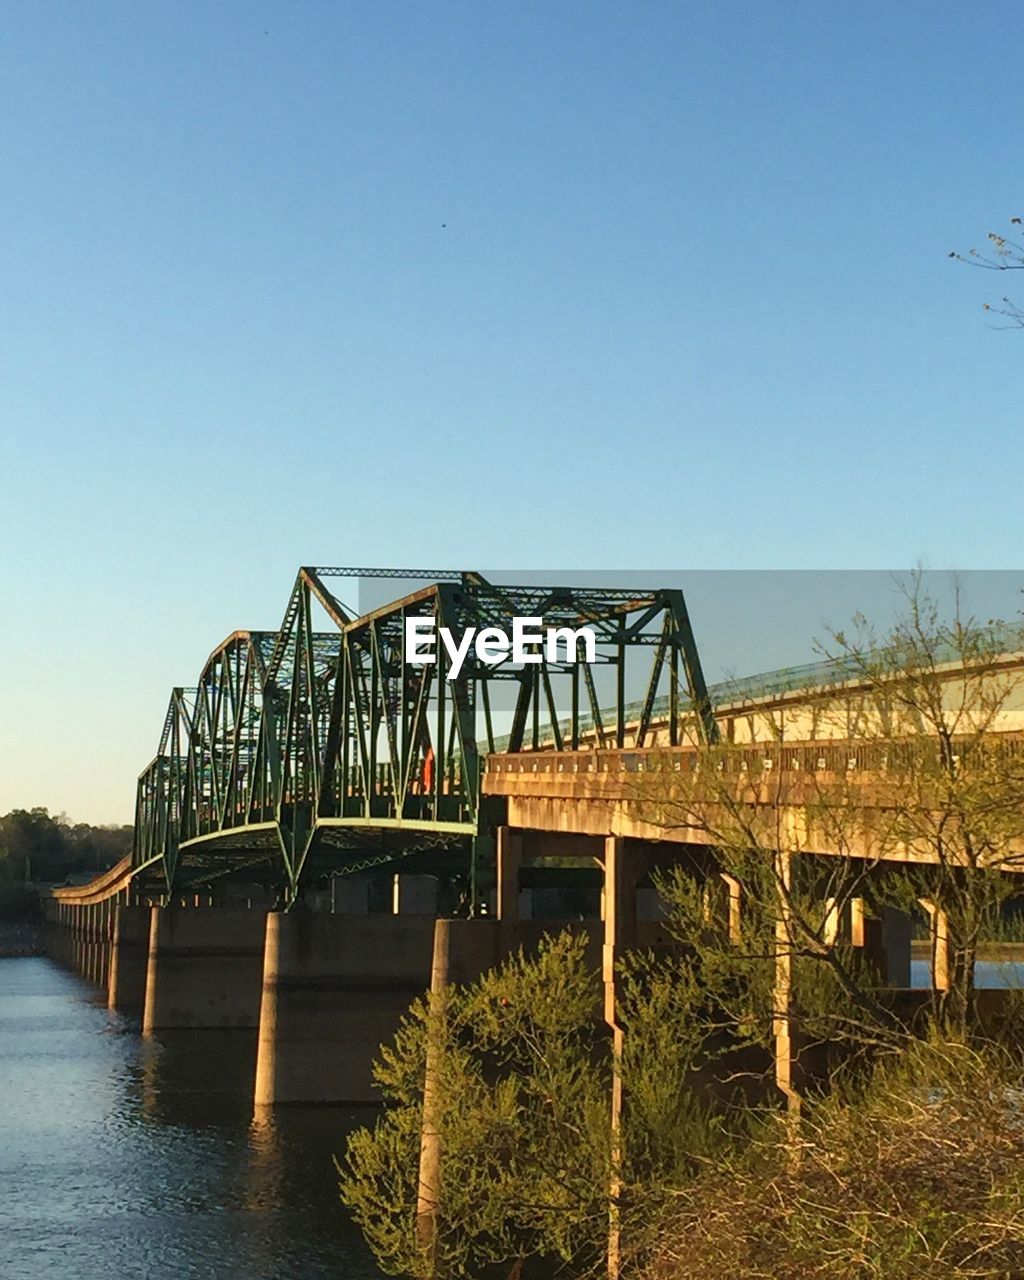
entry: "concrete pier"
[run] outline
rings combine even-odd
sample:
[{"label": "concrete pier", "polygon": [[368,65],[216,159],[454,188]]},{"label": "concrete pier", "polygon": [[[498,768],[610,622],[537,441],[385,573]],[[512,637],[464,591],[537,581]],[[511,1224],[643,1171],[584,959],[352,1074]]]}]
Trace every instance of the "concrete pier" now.
[{"label": "concrete pier", "polygon": [[296,912],[288,914],[272,913],[267,917],[266,942],[255,1093],[256,1107],[291,1103],[368,1102],[380,1100],[372,1082],[372,1065],[381,1044],[391,1038],[412,1001],[426,992],[430,984],[435,919],[424,915],[324,915]]},{"label": "concrete pier", "polygon": [[141,1017],[145,1002],[149,944],[151,908],[147,906],[133,906],[117,905],[114,910],[111,927],[108,987],[108,1007],[124,1014]]},{"label": "concrete pier", "polygon": [[[509,856],[505,866],[499,853],[499,902],[507,910],[503,919],[439,919],[435,926],[430,977],[430,1002],[435,1014],[441,1012],[448,986],[474,983],[521,947],[528,955],[535,952],[544,937],[560,931],[557,923],[513,918],[519,904],[517,882],[520,863],[518,843],[499,836],[499,849]],[[442,1103],[437,1084],[436,1053],[432,1040],[428,1040],[419,1162],[416,1229],[421,1243],[428,1250],[433,1239],[442,1186],[442,1153],[438,1118]],[[599,921],[565,923],[587,937],[586,964],[595,971],[601,964],[607,925]]]},{"label": "concrete pier", "polygon": [[840,906],[835,898],[826,898],[824,904],[823,940],[830,945],[843,941],[860,950],[864,958],[877,974],[879,985],[905,989],[911,986],[911,946],[913,923],[910,914],[887,905],[876,906],[872,911],[861,897],[853,897]]},{"label": "concrete pier", "polygon": [[153,907],[150,916],[146,987],[142,1029],[144,1035],[160,1029],[253,1027],[258,1026],[266,912],[207,908]]}]

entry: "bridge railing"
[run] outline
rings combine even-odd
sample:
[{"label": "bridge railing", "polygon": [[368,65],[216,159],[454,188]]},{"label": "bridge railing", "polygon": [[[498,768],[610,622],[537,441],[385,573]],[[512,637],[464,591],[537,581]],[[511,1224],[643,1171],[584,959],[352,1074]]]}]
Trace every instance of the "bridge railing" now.
[{"label": "bridge railing", "polygon": [[52,890],[52,896],[59,901],[71,905],[89,905],[110,897],[114,897],[128,889],[133,875],[132,860],[130,855],[123,858],[111,867],[83,885],[57,887]]},{"label": "bridge railing", "polygon": [[[539,751],[494,754],[486,758],[486,774],[602,774],[659,771],[691,772],[706,767],[737,772],[780,771],[802,773],[896,772],[911,767],[923,752],[938,752],[937,743],[917,740],[860,740],[826,739],[795,743],[756,743],[727,746],[707,753],[690,746],[655,748],[647,750],[613,749],[590,749],[574,752]],[[1008,759],[1024,757],[1024,732],[1001,732],[987,735],[984,748]],[[960,744],[963,752],[973,747],[974,738]]]},{"label": "bridge railing", "polygon": [[[868,655],[865,660],[850,657],[825,659],[717,682],[707,687],[708,699],[717,714],[797,693],[820,694],[852,685],[864,677],[864,662],[882,655]],[[994,623],[984,631],[985,648],[993,654],[1018,655],[1024,650],[1024,628],[1009,623]],[[655,699],[649,711],[653,721],[663,721],[670,714],[670,699],[666,694]],[[633,700],[626,705],[624,715],[629,725],[639,722],[645,707],[643,700]],[[955,662],[962,656],[950,645],[936,647],[934,657],[937,662]],[[580,716],[577,731],[585,737],[594,736],[599,728],[593,716]],[[693,711],[691,701],[683,693],[679,699],[679,712],[684,715]],[[541,727],[541,735],[545,743],[553,741],[553,730],[549,723]],[[495,747],[499,755],[507,750],[509,737],[495,738]],[[568,734],[570,721],[559,721],[558,728],[563,738]]]}]

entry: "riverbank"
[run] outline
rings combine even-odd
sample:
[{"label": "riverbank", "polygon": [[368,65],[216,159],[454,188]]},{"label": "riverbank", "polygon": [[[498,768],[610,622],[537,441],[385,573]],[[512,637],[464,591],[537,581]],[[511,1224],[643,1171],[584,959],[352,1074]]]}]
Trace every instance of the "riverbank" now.
[{"label": "riverbank", "polygon": [[37,956],[44,954],[43,928],[41,922],[33,921],[0,921],[0,958],[13,958]]}]

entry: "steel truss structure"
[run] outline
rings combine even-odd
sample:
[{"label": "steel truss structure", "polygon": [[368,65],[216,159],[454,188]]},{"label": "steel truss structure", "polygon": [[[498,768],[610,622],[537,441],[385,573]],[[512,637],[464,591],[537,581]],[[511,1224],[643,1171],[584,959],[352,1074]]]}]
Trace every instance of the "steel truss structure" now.
[{"label": "steel truss structure", "polygon": [[[474,572],[301,568],[277,632],[235,631],[209,656],[195,688],[173,690],[156,756],[138,782],[134,864],[159,870],[166,891],[253,869],[277,883],[285,907],[296,902],[302,878],[409,860],[463,871],[474,903],[493,877],[493,830],[503,816],[481,798],[481,763],[489,751],[576,750],[585,745],[643,747],[668,696],[668,741],[714,737],[716,728],[683,595],[679,590],[497,585]],[[422,617],[460,638],[471,628],[510,628],[512,617],[541,618],[545,627],[592,628],[598,642],[595,666],[538,648],[530,663],[483,663],[471,648],[457,679],[447,679],[452,666],[444,645],[438,643],[435,663],[415,665],[405,659],[405,622]],[[429,585],[362,616],[353,616],[327,585],[335,577],[429,578]],[[644,664],[639,717],[627,673],[631,654]]]}]

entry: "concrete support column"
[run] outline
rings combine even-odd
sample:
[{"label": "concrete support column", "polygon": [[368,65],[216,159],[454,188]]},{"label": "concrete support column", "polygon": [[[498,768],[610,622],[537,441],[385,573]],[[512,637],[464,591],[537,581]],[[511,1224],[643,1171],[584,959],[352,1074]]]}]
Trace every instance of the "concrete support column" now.
[{"label": "concrete support column", "polygon": [[64,913],[64,925],[66,936],[66,964],[72,970],[77,970],[77,955],[78,933],[76,913],[69,903],[64,903],[62,908]]},{"label": "concrete support column", "polygon": [[863,948],[865,944],[865,934],[867,918],[864,900],[860,897],[855,897],[850,900],[849,906],[850,918],[850,937],[851,945],[856,948]]},{"label": "concrete support column", "polygon": [[116,901],[115,897],[109,896],[101,902],[100,919],[101,967],[99,981],[105,994],[108,988],[111,951],[113,916]]},{"label": "concrete support column", "polygon": [[395,873],[393,880],[393,891],[392,906],[394,915],[420,915],[436,917],[438,910],[438,882],[434,876]]},{"label": "concrete support column", "polygon": [[73,970],[77,968],[77,945],[78,941],[77,932],[76,911],[67,903],[62,903],[62,910],[63,920],[62,925],[64,954],[63,959],[67,967]]},{"label": "concrete support column", "polygon": [[211,1028],[254,1027],[258,1024],[266,912],[202,908],[151,908],[143,1034],[166,1028]]},{"label": "concrete support column", "polygon": [[80,931],[81,935],[80,970],[83,977],[90,980],[93,955],[93,934],[91,908],[87,905],[82,905],[78,910],[81,921]]},{"label": "concrete support column", "polygon": [[[498,894],[499,912],[504,899],[506,911],[505,919],[436,920],[433,940],[430,991],[432,1022],[427,1043],[418,1179],[416,1230],[419,1243],[429,1258],[434,1246],[437,1217],[440,1208],[442,1177],[441,1114],[443,1099],[437,1084],[440,1022],[444,1017],[448,988],[454,984],[471,982],[500,962],[504,947],[516,933],[516,921],[509,918],[512,908],[508,895],[513,894],[518,883],[518,867],[513,882],[508,877],[503,884],[501,851],[504,844],[508,852],[508,828],[501,828],[498,839]],[[507,877],[510,863],[506,860],[505,871]]]},{"label": "concrete support column", "polygon": [[705,884],[705,915],[709,926],[733,943],[737,943],[740,939],[741,915],[741,887],[739,881],[734,877],[725,873],[711,873]]},{"label": "concrete support column", "polygon": [[637,891],[638,873],[634,862],[629,859],[623,838],[607,836],[604,846],[604,920],[603,977],[605,993],[605,1021],[614,1029],[617,1025],[615,1006],[615,960],[625,950],[635,946],[637,929]]},{"label": "concrete support column", "polygon": [[69,966],[73,971],[78,972],[81,955],[81,932],[80,909],[70,903],[67,906],[68,955]]},{"label": "concrete support column", "polygon": [[93,980],[93,974],[95,947],[94,913],[91,905],[84,905],[78,908],[81,918],[81,931],[82,941],[80,967],[82,975],[88,980]]},{"label": "concrete support column", "polygon": [[71,908],[73,933],[76,941],[75,950],[74,968],[79,974],[84,976],[87,968],[88,944],[88,927],[87,912],[84,907],[74,904]]},{"label": "concrete support column", "polygon": [[102,903],[93,903],[87,907],[89,947],[86,976],[97,985],[101,982],[103,945],[102,940]]},{"label": "concrete support column", "polygon": [[919,903],[929,917],[932,986],[935,990],[944,991],[949,990],[949,962],[948,919],[945,911],[930,899],[921,899]]},{"label": "concrete support column", "polygon": [[[427,1270],[433,1272],[437,1221],[441,1197],[442,1158],[440,1129],[443,1097],[438,1080],[440,1045],[438,1020],[443,1019],[449,982],[450,954],[448,920],[437,920],[435,928],[432,957],[431,985],[429,996],[431,1019],[427,1040],[418,1176],[416,1226],[418,1244],[427,1256]],[[508,834],[508,827],[499,829],[497,863],[497,891],[498,913],[501,914],[503,895],[507,914],[509,885],[503,886],[502,863],[502,836]]]},{"label": "concrete support column", "polygon": [[865,945],[865,923],[867,919],[864,901],[861,897],[848,898],[844,901],[834,897],[827,897],[825,901],[825,908],[823,926],[823,941],[830,946],[840,941],[859,949]]},{"label": "concrete support column", "polygon": [[907,913],[888,906],[880,907],[871,915],[862,897],[853,897],[842,906],[836,898],[826,898],[822,935],[824,942],[829,945],[844,942],[862,951],[864,958],[876,970],[880,984],[897,988],[910,988],[912,920]]},{"label": "concrete support column", "polygon": [[378,1102],[371,1069],[381,1044],[392,1037],[412,1000],[426,991],[430,982],[435,922],[430,916],[416,914],[352,916],[271,913],[267,918],[255,1093],[256,1107],[291,1103]]},{"label": "concrete support column", "polygon": [[739,881],[734,877],[725,873],[720,873],[720,878],[724,885],[727,898],[727,929],[730,942],[737,944],[741,941],[742,933],[742,889]]},{"label": "concrete support column", "polygon": [[[446,996],[449,986],[473,983],[522,947],[527,954],[534,952],[549,931],[542,922],[520,921],[513,927],[511,922],[491,919],[440,919],[435,922],[432,948],[430,996],[434,1017],[443,1017]],[[421,1245],[428,1251],[431,1247],[438,1208],[443,1154],[441,1148],[439,1126],[441,1097],[436,1090],[436,1044],[428,1039],[420,1152],[417,1215],[417,1231]],[[597,965],[602,938],[596,923],[578,926],[588,939],[587,964]],[[620,859],[612,868],[612,875],[622,871]],[[611,891],[608,898],[615,905],[619,898]]]},{"label": "concrete support column", "polygon": [[111,927],[111,944],[108,986],[108,1008],[133,1016],[141,1016],[145,1001],[148,960],[151,907],[118,905],[114,911]]},{"label": "concrete support column", "polygon": [[502,825],[497,832],[497,918],[513,924],[519,919],[520,905],[520,872],[524,856],[522,832]]},{"label": "concrete support column", "polygon": [[86,913],[84,907],[69,904],[69,910],[73,943],[72,948],[72,966],[77,973],[84,974],[86,965],[87,945]]},{"label": "concrete support column", "polygon": [[84,975],[91,982],[97,982],[100,968],[99,904],[87,904],[84,908],[86,945],[84,965]]},{"label": "concrete support column", "polygon": [[635,862],[629,859],[623,838],[606,837],[604,849],[604,932],[603,955],[604,1018],[611,1031],[613,1063],[610,1117],[611,1145],[611,1170],[609,1196],[608,1274],[612,1280],[619,1275],[621,1260],[621,1226],[615,1206],[621,1186],[621,1131],[623,1104],[621,1065],[624,1043],[624,1033],[617,1016],[617,990],[615,962],[625,949],[635,946],[637,931],[637,892],[638,874]]},{"label": "concrete support column", "polygon": [[110,896],[96,904],[96,948],[95,981],[106,992],[108,984],[111,947],[111,938],[112,916],[115,899]]},{"label": "concrete support column", "polygon": [[776,862],[777,893],[775,939],[775,975],[773,991],[773,1028],[775,1084],[786,1099],[791,1112],[799,1112],[799,1097],[793,1086],[793,1040],[791,995],[792,987],[792,932],[789,896],[792,886],[792,855],[786,851],[777,851],[774,855]]}]

